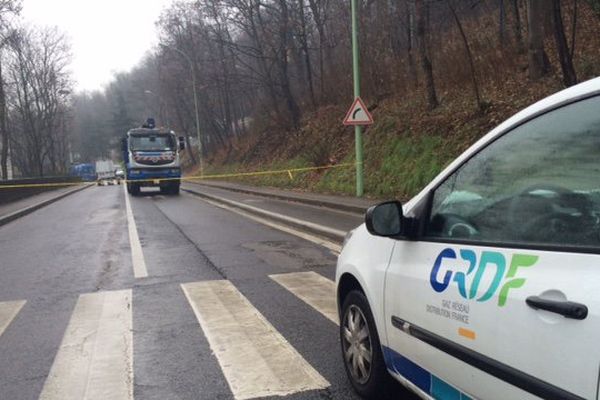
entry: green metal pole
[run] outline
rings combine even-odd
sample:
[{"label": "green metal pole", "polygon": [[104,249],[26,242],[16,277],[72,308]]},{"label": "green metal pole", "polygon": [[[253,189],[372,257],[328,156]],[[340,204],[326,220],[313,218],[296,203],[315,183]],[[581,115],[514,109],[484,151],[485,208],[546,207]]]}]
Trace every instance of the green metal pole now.
[{"label": "green metal pole", "polygon": [[[360,67],[359,58],[358,35],[358,19],[357,0],[351,0],[352,18],[352,40],[353,62],[354,92],[355,99],[356,98],[360,97]],[[363,160],[362,127],[357,125],[355,128],[355,140],[356,162],[356,196],[359,197],[363,196],[364,191],[363,178]]]}]

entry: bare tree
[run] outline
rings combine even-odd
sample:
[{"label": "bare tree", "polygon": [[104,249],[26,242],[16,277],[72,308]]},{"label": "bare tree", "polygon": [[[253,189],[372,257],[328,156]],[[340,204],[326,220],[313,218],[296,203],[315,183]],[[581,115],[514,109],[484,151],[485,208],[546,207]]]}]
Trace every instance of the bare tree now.
[{"label": "bare tree", "polygon": [[428,105],[430,109],[434,109],[439,105],[434,82],[432,64],[427,50],[426,35],[426,21],[424,8],[427,7],[424,0],[415,0],[416,30],[421,66],[423,70],[426,87]]},{"label": "bare tree", "polygon": [[312,64],[309,49],[308,26],[307,28],[308,22],[307,16],[305,10],[305,5],[304,0],[298,0],[298,4],[300,25],[299,39],[304,57],[305,62],[307,81],[307,83],[309,90],[312,107],[316,107],[316,100],[314,88],[313,79]]},{"label": "bare tree", "polygon": [[325,27],[327,22],[330,0],[308,0],[309,4],[315,24],[315,27],[318,33],[318,49],[319,69],[320,87],[321,97],[323,98],[326,90],[325,83],[326,74],[325,69],[325,65],[330,62],[331,56],[330,47],[327,42],[328,40]]},{"label": "bare tree", "polygon": [[518,52],[521,53],[524,51],[523,37],[522,28],[520,8],[519,4],[519,0],[511,0],[514,17],[514,21],[513,25],[515,41],[516,43]]},{"label": "bare tree", "polygon": [[18,134],[11,137],[11,146],[17,156],[15,161],[20,165],[22,171],[30,175],[44,176],[48,173],[56,174],[65,172],[67,160],[62,157],[66,153],[67,139],[60,136],[65,133],[64,120],[68,106],[66,97],[71,91],[71,81],[67,68],[70,61],[70,52],[64,36],[54,28],[45,29],[21,29],[11,42],[13,51],[10,66],[10,76],[12,89],[10,106],[13,117],[13,125]]},{"label": "bare tree", "polygon": [[2,73],[2,68],[3,58],[2,54],[3,50],[13,35],[13,30],[10,26],[10,18],[20,13],[21,7],[21,2],[17,0],[1,0],[0,3],[0,135],[2,139],[0,143],[0,178],[5,180],[8,179],[8,163],[10,135],[8,128],[8,119],[6,103],[5,82]]},{"label": "bare tree", "polygon": [[[474,64],[472,53],[465,33],[462,25],[456,11],[452,5],[450,0],[447,0],[447,3],[450,10],[458,28],[466,50],[467,58],[469,63],[470,75],[474,93],[476,100],[477,107],[481,112],[484,107],[481,97]],[[503,4],[500,5],[503,7]]]},{"label": "bare tree", "polygon": [[572,53],[569,48],[564,30],[560,0],[553,0],[552,4],[553,20],[553,31],[558,53],[563,76],[563,84],[568,87],[577,84],[577,78],[572,59]]},{"label": "bare tree", "polygon": [[504,0],[498,0],[499,10],[499,42],[501,47],[504,47],[505,43],[506,29],[506,13],[505,4]]},{"label": "bare tree", "polygon": [[528,10],[528,52],[529,78],[534,80],[538,79],[547,73],[547,64],[545,60],[544,41],[544,28],[545,0],[527,0]]},{"label": "bare tree", "polygon": [[415,35],[415,23],[414,2],[412,5],[410,1],[405,0],[405,9],[404,9],[406,17],[405,23],[406,25],[406,51],[408,62],[409,75],[416,88],[418,86],[419,82],[414,59]]}]

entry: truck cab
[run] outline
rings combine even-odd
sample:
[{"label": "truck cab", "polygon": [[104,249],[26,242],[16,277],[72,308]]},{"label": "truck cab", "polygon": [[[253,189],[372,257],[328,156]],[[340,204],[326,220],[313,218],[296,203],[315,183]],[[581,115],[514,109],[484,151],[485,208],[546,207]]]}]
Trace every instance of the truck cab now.
[{"label": "truck cab", "polygon": [[146,124],[142,127],[129,130],[126,136],[122,141],[122,149],[126,168],[127,192],[133,195],[139,195],[141,187],[159,187],[162,193],[175,195],[179,193],[181,173],[180,152],[185,146],[183,137],[177,137],[173,131],[154,127],[154,124]]}]

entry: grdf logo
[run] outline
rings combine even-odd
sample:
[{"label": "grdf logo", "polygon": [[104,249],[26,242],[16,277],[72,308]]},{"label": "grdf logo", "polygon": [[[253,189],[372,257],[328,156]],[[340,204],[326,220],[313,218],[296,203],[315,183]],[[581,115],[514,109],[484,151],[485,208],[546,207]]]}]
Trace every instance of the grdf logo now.
[{"label": "grdf logo", "polygon": [[482,251],[478,264],[476,253],[469,249],[459,249],[460,258],[469,263],[466,273],[454,271],[448,268],[442,277],[440,271],[444,259],[457,259],[457,253],[451,248],[446,248],[440,252],[435,261],[430,276],[430,282],[433,289],[440,293],[447,289],[451,281],[456,282],[461,296],[466,299],[474,299],[479,289],[485,272],[494,268],[492,281],[487,289],[476,301],[483,302],[492,298],[502,283],[498,298],[498,306],[504,306],[507,300],[508,290],[522,287],[525,283],[526,278],[516,278],[518,269],[532,266],[538,261],[538,256],[523,254],[514,254],[507,269],[506,257],[501,253],[493,251]]}]

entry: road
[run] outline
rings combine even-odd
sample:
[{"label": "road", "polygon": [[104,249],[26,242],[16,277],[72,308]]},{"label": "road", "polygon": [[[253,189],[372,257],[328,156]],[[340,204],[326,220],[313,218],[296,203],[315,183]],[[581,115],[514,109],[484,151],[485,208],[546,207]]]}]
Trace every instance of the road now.
[{"label": "road", "polygon": [[[85,189],[0,228],[0,399],[224,399],[268,398],[311,399],[355,399],[341,363],[333,294],[333,284],[336,255],[330,248],[263,224],[185,193],[176,197],[153,194],[127,198],[121,185]],[[335,212],[313,209],[312,214],[323,213],[320,222],[345,230],[353,217],[358,224],[360,217],[340,214],[336,223]],[[236,200],[285,211],[283,204],[237,194]],[[309,218],[309,206],[287,205],[300,215]],[[406,398],[400,388],[390,398]]]}]

